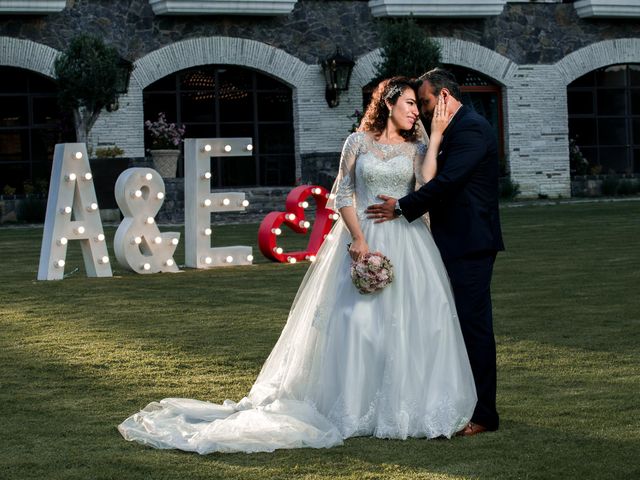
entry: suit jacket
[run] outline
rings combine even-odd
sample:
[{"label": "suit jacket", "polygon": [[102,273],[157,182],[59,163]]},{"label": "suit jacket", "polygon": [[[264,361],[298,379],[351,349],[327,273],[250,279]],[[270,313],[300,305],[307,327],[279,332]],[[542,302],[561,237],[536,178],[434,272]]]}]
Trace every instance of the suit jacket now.
[{"label": "suit jacket", "polygon": [[444,133],[437,160],[438,166],[436,176],[422,187],[399,200],[399,205],[408,221],[412,221],[429,211],[432,234],[444,260],[482,252],[493,253],[504,249],[500,224],[498,203],[499,189],[499,167],[497,141],[491,126],[484,118],[464,104],[453,118]]}]

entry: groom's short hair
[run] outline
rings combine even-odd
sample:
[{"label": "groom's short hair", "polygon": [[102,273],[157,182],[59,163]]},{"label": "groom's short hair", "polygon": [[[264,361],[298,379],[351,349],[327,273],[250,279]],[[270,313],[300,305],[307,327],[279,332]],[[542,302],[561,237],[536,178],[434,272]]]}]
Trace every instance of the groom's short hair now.
[{"label": "groom's short hair", "polygon": [[449,71],[442,68],[435,68],[420,76],[418,80],[423,81],[427,81],[430,83],[434,90],[433,94],[437,96],[443,88],[447,88],[451,94],[456,100],[461,101],[461,94],[459,85],[456,80],[455,76]]}]

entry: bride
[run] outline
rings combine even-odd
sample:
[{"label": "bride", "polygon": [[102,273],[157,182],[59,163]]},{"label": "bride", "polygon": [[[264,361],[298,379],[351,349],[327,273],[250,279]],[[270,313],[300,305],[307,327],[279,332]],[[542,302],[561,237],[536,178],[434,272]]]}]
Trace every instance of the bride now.
[{"label": "bride", "polygon": [[[446,126],[444,106],[440,103],[432,124],[432,141],[428,149],[417,140],[418,111],[415,82],[405,77],[395,77],[379,83],[358,131],[347,138],[342,152],[339,174],[334,186],[335,204],[341,215],[302,282],[281,335],[247,397],[236,403],[228,400],[221,404],[173,397],[152,403],[117,427],[125,439],[160,448],[173,448],[205,454],[212,452],[261,452],[284,448],[330,447],[342,444],[345,438],[360,436],[401,439],[409,437],[450,437],[469,423],[476,401],[475,387],[457,317],[448,277],[426,223],[400,220],[376,224],[365,216],[365,206],[377,202],[378,193],[400,198],[435,175],[437,153],[442,132]],[[381,251],[393,263],[395,279],[386,289],[366,296],[358,293],[349,276],[350,262],[370,251]]]}]

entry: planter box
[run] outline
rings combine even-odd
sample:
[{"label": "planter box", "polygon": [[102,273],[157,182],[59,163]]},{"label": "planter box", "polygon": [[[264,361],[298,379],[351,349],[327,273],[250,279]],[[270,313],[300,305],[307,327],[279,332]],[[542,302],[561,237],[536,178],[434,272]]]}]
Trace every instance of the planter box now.
[{"label": "planter box", "polygon": [[573,3],[578,15],[583,18],[640,18],[640,0],[580,0]]},{"label": "planter box", "polygon": [[297,0],[245,0],[237,1],[215,0],[149,0],[151,6],[156,15],[285,15],[290,13],[293,9]]},{"label": "planter box", "polygon": [[0,14],[42,14],[59,12],[65,9],[66,5],[66,0],[0,0]]},{"label": "planter box", "polygon": [[431,17],[451,17],[466,18],[495,16],[500,14],[508,0],[370,0],[369,5],[374,16],[378,17],[389,16],[393,17],[402,16]]},{"label": "planter box", "polygon": [[98,203],[100,209],[117,209],[118,207],[114,193],[115,184],[118,177],[123,171],[129,168],[130,158],[91,158],[90,163],[93,178],[94,186]]}]

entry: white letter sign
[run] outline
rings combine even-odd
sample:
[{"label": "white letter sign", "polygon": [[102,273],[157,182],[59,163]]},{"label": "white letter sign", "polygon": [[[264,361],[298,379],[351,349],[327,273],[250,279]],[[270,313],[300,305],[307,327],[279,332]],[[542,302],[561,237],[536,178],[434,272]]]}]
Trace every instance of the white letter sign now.
[{"label": "white letter sign", "polygon": [[211,192],[211,171],[210,167],[211,157],[227,157],[250,156],[253,148],[251,138],[234,138],[218,139],[185,139],[185,257],[187,266],[195,268],[206,268],[215,266],[250,265],[253,260],[252,249],[248,246],[232,246],[211,248],[211,212],[244,211],[248,203],[243,192]]},{"label": "white letter sign", "polygon": [[164,200],[165,188],[162,178],[155,170],[148,168],[131,168],[126,170],[118,177],[115,187],[115,197],[124,217],[116,232],[114,243],[114,249],[119,263],[124,267],[138,273],[178,272],[179,270],[173,258],[174,251],[179,242],[180,232],[161,233],[155,222],[155,216],[160,209]]},{"label": "white letter sign", "polygon": [[85,143],[56,144],[54,154],[37,280],[57,280],[63,278],[68,241],[80,240],[87,277],[111,277],[112,273],[93,183]]}]

